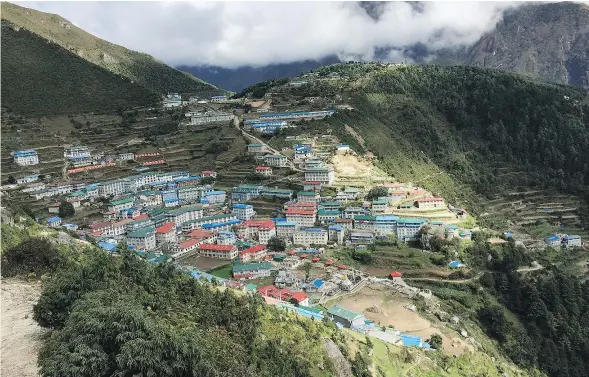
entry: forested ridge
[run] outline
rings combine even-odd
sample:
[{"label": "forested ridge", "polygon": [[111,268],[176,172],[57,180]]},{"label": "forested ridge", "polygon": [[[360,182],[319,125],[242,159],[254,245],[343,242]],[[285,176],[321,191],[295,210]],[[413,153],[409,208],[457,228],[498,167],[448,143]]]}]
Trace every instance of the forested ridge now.
[{"label": "forested ridge", "polygon": [[[583,191],[589,184],[589,125],[589,107],[585,90],[570,87],[537,83],[524,77],[496,70],[465,67],[409,66],[386,72],[375,74],[373,84],[366,90],[390,95],[411,97],[423,102],[442,115],[445,122],[428,122],[412,124],[422,136],[412,139],[427,155],[429,151],[439,165],[460,176],[461,180],[473,184],[480,192],[492,192],[506,184],[528,186],[540,186],[551,189],[572,192]],[[458,164],[449,157],[444,159],[440,151],[436,150],[436,143],[449,144],[451,148],[461,152],[466,156],[464,163]],[[438,129],[446,129],[451,132],[454,140],[438,140],[434,137],[442,132]],[[502,175],[499,168],[506,168],[518,174]],[[465,168],[469,165],[475,169],[476,175],[472,176]],[[418,121],[422,116],[412,117]]]},{"label": "forested ridge", "polygon": [[155,92],[135,84],[125,77],[117,75],[87,61],[56,44],[50,42],[24,29],[17,30],[15,26],[2,19],[2,80],[2,106],[17,114],[46,116],[60,114],[73,114],[96,111],[104,111],[130,107],[156,104],[159,99]]},{"label": "forested ridge", "polygon": [[234,293],[231,289],[221,290],[206,282],[200,282],[170,264],[157,265],[149,264],[130,252],[123,252],[122,256],[114,256],[94,248],[88,248],[81,254],[72,254],[45,283],[43,293],[34,309],[34,319],[42,326],[55,330],[40,352],[39,363],[42,376],[129,376],[133,375],[156,376],[328,376],[332,374],[332,366],[322,347],[323,337],[329,337],[334,328],[306,320],[299,320],[293,315],[265,305],[261,296]]},{"label": "forested ridge", "polygon": [[[589,375],[589,286],[589,281],[583,281],[577,277],[564,272],[557,267],[549,267],[547,271],[541,271],[525,277],[516,271],[518,266],[530,264],[530,256],[523,248],[515,246],[512,241],[498,250],[478,242],[469,249],[471,263],[480,267],[484,267],[486,271],[481,278],[481,285],[492,295],[497,298],[500,305],[495,304],[488,300],[486,305],[477,311],[477,316],[487,333],[498,341],[511,359],[520,365],[527,367],[537,367],[552,377],[581,377]],[[512,313],[519,320],[519,324],[515,324],[508,319],[501,305]]]}]

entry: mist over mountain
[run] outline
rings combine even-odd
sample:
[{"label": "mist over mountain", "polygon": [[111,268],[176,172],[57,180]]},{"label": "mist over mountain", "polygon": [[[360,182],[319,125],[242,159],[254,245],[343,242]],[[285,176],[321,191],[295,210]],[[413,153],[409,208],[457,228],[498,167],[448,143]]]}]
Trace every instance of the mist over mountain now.
[{"label": "mist over mountain", "polygon": [[[448,47],[437,47],[432,43],[419,42],[406,45],[374,47],[370,53],[371,60],[386,62],[401,62],[414,64],[465,65],[472,65],[512,70],[549,82],[587,87],[589,66],[589,7],[583,4],[570,3],[557,3],[532,4],[510,8],[506,10],[503,17],[492,30],[482,36],[475,43]],[[233,69],[228,68],[182,65],[179,69],[193,74],[220,87],[238,91],[257,81],[287,77],[293,77],[303,72],[339,61],[363,60],[363,55],[342,53],[318,60],[308,60],[254,67],[245,66]],[[386,2],[361,2],[360,6],[374,22],[379,22],[386,11]],[[414,12],[423,12],[423,3],[409,2]],[[445,28],[437,31],[438,38],[448,32]]]}]

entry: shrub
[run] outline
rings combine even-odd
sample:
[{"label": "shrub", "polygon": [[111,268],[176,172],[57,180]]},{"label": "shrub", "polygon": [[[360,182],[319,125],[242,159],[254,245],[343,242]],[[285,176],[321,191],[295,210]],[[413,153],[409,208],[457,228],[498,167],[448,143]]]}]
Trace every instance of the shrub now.
[{"label": "shrub", "polygon": [[65,261],[59,250],[48,239],[42,238],[32,238],[22,242],[18,245],[7,250],[2,255],[1,262],[2,266],[1,273],[3,277],[12,277],[26,274],[33,273],[38,277],[46,273],[54,270]]}]

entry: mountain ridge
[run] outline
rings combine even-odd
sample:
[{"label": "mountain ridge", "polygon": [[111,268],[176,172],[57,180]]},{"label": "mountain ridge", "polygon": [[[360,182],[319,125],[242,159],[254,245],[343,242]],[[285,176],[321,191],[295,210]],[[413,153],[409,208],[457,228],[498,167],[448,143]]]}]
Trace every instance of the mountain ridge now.
[{"label": "mountain ridge", "polygon": [[26,29],[42,38],[57,44],[87,61],[124,77],[150,90],[163,94],[170,91],[184,93],[188,92],[205,96],[225,94],[226,92],[191,75],[171,67],[147,54],[137,52],[109,42],[95,36],[74,25],[69,21],[59,15],[43,12],[4,2],[1,5],[2,20],[8,21],[19,28]]},{"label": "mountain ridge", "polygon": [[[395,51],[417,64],[461,65],[474,65],[515,71],[545,81],[589,88],[589,5],[577,3],[537,3],[524,5],[506,11],[504,16],[491,31],[485,34],[473,45],[433,50],[420,43],[410,46],[375,48],[375,61],[386,61],[390,52]],[[309,60],[282,64],[273,64],[256,68],[260,78],[267,80],[295,76],[309,70]],[[222,86],[224,82],[214,75],[208,67],[182,65],[179,69],[198,73],[212,82]],[[245,83],[248,75],[246,66],[225,70],[224,75]],[[373,19],[378,19],[379,5],[372,5],[362,5]],[[315,60],[312,69],[325,65],[321,60]],[[237,92],[248,86],[235,85],[230,89]],[[528,33],[516,33],[520,28],[524,28]],[[570,46],[560,40],[570,41]],[[575,27],[568,27],[569,23]]]}]

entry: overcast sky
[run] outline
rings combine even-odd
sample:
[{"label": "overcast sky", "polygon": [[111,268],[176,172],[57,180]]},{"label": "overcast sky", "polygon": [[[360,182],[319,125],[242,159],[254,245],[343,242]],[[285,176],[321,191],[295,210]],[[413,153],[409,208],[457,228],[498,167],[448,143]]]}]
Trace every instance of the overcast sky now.
[{"label": "overcast sky", "polygon": [[171,65],[218,65],[231,68],[243,65],[261,65],[319,58],[334,54],[342,56],[358,55],[369,61],[375,47],[395,46],[399,47],[420,42],[430,47],[452,47],[475,42],[484,33],[492,29],[507,8],[521,4],[513,2],[428,2],[417,5],[403,2],[384,3],[377,21],[356,2],[199,2],[17,2],[19,5],[58,14],[83,29],[103,39],[153,56]]}]

